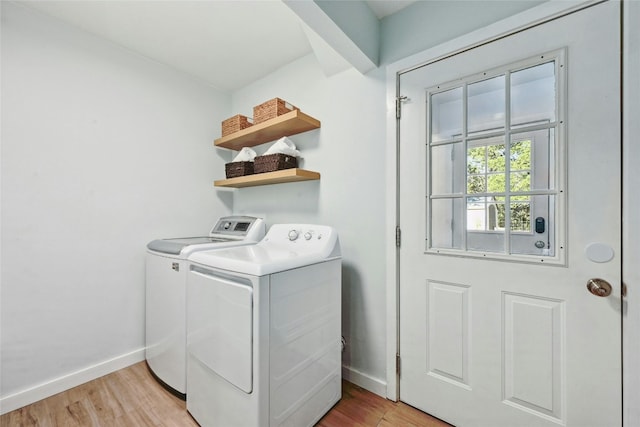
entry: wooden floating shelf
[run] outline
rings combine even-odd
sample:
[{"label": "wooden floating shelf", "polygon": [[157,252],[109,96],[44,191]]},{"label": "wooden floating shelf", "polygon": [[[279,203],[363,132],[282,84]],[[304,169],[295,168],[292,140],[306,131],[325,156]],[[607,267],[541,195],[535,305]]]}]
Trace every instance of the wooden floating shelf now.
[{"label": "wooden floating shelf", "polygon": [[213,183],[217,187],[223,187],[238,188],[274,184],[302,181],[313,180],[320,180],[320,173],[312,171],[296,168],[282,170],[238,177],[222,180],[218,180]]},{"label": "wooden floating shelf", "polygon": [[214,146],[219,147],[226,148],[238,151],[244,147],[249,147],[259,145],[267,142],[274,141],[282,137],[296,134],[319,128],[320,128],[320,121],[297,110],[295,110],[277,117],[241,130],[230,135],[225,136],[214,141]]}]

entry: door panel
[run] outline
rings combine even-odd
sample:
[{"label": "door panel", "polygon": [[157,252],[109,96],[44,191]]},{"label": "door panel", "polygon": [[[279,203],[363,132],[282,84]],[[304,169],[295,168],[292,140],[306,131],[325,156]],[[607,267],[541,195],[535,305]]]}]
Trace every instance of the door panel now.
[{"label": "door panel", "polygon": [[427,344],[428,371],[433,375],[441,376],[462,386],[469,386],[469,356],[470,346],[469,323],[470,319],[469,306],[469,287],[455,284],[429,281],[428,286],[428,300],[427,323],[428,327]]},{"label": "door panel", "polygon": [[503,337],[504,349],[504,361],[503,384],[505,403],[509,403],[560,419],[562,404],[559,398],[563,395],[561,387],[564,370],[562,364],[562,353],[565,329],[563,319],[564,302],[545,298],[503,293],[503,303],[504,333]]},{"label": "door panel", "polygon": [[[400,252],[400,399],[459,427],[483,425],[500,426],[621,426],[621,366],[620,161],[619,2],[606,2],[400,75],[400,93],[410,99],[403,104],[400,125],[400,222],[403,237]],[[492,172],[469,168],[461,173],[451,165],[456,156],[470,157],[467,149],[477,147],[479,138],[490,140],[505,131],[514,142],[525,125],[532,133],[532,163],[549,163],[533,174],[529,185],[535,193],[525,201],[517,191],[510,203],[531,204],[530,222],[509,236],[490,216],[504,200],[469,196],[469,178],[475,176],[488,181]],[[546,107],[545,117],[531,113],[536,93],[550,90],[543,77],[548,70],[540,67],[538,78],[524,78],[524,70],[506,74],[506,94],[495,93],[496,81],[481,76],[511,64],[529,61],[550,52],[562,52],[557,69],[555,108],[540,100]],[[614,287],[610,297],[597,297],[585,288],[589,278],[604,278]],[[586,248],[595,242],[613,250],[613,258],[606,262],[590,257]],[[483,100],[460,113],[459,106],[468,90],[476,91]],[[470,76],[485,84],[446,91]],[[427,120],[435,104],[448,120]],[[472,201],[482,216],[476,223],[469,222],[474,212],[466,201]],[[527,83],[537,89],[525,97],[520,91]],[[498,105],[511,94],[511,109]],[[507,130],[500,126],[501,115],[506,115]],[[536,232],[535,218],[546,219]],[[481,250],[466,253],[477,245]]]}]

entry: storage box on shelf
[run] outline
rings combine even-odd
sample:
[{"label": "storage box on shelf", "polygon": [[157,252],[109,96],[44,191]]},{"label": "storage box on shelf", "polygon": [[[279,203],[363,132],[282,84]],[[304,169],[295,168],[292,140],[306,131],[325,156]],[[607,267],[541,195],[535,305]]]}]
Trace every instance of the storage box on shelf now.
[{"label": "storage box on shelf", "polygon": [[280,153],[256,156],[254,163],[254,167],[255,173],[260,173],[269,172],[286,169],[295,168],[298,166],[298,161],[297,157]]},{"label": "storage box on shelf", "polygon": [[258,105],[253,108],[253,118],[255,124],[261,123],[292,111],[299,109],[291,104],[279,98],[274,98]]},{"label": "storage box on shelf", "polygon": [[254,124],[254,119],[239,114],[222,121],[221,127],[222,137],[227,136],[235,133],[241,130],[249,127]]},{"label": "storage box on shelf", "polygon": [[232,162],[225,164],[225,168],[226,178],[232,178],[254,174],[254,162],[248,161],[239,161],[237,162]]}]

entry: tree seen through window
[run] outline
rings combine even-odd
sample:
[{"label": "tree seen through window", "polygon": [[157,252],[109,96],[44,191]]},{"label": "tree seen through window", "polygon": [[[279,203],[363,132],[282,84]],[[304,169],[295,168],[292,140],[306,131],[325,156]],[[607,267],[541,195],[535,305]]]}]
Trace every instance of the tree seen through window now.
[{"label": "tree seen through window", "polygon": [[[511,142],[509,149],[509,163],[506,162],[507,150],[503,140],[486,142],[482,140],[469,144],[467,151],[467,195],[478,194],[478,197],[468,197],[467,202],[467,229],[478,231],[497,231],[504,230],[506,223],[506,194],[531,191],[531,154],[532,144],[530,139],[521,139]],[[517,232],[531,232],[531,198],[526,195],[510,195],[511,222],[510,229]],[[507,172],[509,176],[509,181],[507,189]]]}]

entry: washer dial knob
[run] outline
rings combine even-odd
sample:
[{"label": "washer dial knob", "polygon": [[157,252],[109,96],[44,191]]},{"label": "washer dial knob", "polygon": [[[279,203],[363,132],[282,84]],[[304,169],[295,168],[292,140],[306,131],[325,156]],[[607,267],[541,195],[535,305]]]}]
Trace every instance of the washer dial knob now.
[{"label": "washer dial knob", "polygon": [[312,232],[308,231],[304,234],[304,238],[307,240],[311,240],[312,236]]},{"label": "washer dial knob", "polygon": [[297,230],[293,229],[288,232],[288,237],[290,241],[295,241],[299,236],[299,234]]}]

